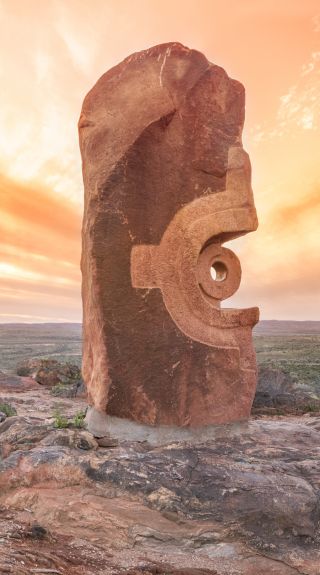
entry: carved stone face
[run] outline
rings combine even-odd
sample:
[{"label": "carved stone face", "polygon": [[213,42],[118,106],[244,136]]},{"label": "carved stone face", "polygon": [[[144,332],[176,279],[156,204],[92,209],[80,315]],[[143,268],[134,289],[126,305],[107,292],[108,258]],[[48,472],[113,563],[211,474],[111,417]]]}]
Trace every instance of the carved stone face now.
[{"label": "carved stone face", "polygon": [[84,375],[93,405],[100,411],[150,424],[204,425],[248,417],[255,388],[255,361],[251,335],[252,326],[258,321],[258,308],[244,310],[220,309],[220,301],[230,297],[239,287],[241,276],[240,262],[234,253],[221,245],[227,241],[256,229],[257,221],[250,182],[250,162],[240,143],[244,110],[244,91],[242,85],[229,78],[222,69],[207,62],[203,55],[176,43],[156,47],[132,56],[101,78],[85,100],[79,126],[86,198],[83,231]]},{"label": "carved stone face", "polygon": [[257,310],[228,310],[220,311],[220,301],[226,299],[235,293],[240,285],[241,275],[240,262],[235,254],[221,245],[227,239],[232,239],[256,229],[257,221],[250,185],[250,166],[247,154],[239,147],[233,147],[229,149],[225,191],[204,196],[193,201],[180,209],[169,224],[162,238],[159,246],[133,246],[131,258],[131,273],[133,286],[139,288],[157,287],[161,289],[166,307],[172,318],[183,332],[193,339],[217,346],[220,340],[208,327],[213,326],[220,328],[243,325],[254,325],[257,319]]}]

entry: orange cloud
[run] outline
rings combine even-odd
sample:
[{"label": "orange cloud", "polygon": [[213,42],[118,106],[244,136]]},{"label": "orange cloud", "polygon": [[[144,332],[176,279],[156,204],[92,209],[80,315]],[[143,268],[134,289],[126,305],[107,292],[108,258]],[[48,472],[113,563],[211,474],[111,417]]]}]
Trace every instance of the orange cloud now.
[{"label": "orange cloud", "polygon": [[319,311],[320,273],[320,236],[319,232],[320,212],[320,186],[286,204],[280,203],[264,216],[256,233],[248,236],[240,249],[240,256],[243,272],[243,281],[239,293],[232,300],[233,305],[243,305],[247,306],[260,305],[262,318],[277,319],[317,319]]},{"label": "orange cloud", "polygon": [[[0,175],[1,245],[8,246],[30,253],[30,261],[33,254],[43,255],[51,259],[65,261],[78,265],[80,257],[80,240],[81,218],[80,208],[63,196],[53,192],[44,187],[36,185],[18,183]],[[11,254],[11,258],[15,256]]]},{"label": "orange cloud", "polygon": [[28,222],[28,225],[54,230],[57,233],[66,237],[75,239],[79,233],[80,209],[65,198],[43,187],[41,188],[35,185],[26,185],[20,184],[0,175],[0,200],[1,210],[9,214],[14,214],[15,218]]},{"label": "orange cloud", "polygon": [[[80,286],[81,280],[79,267],[81,243],[81,215],[80,208],[65,197],[38,185],[18,183],[0,174],[0,279],[0,321],[14,320],[19,309],[21,317],[31,315],[23,313],[31,309],[36,317],[49,317],[52,313],[52,319],[60,317],[70,318],[75,320],[80,318]],[[61,314],[63,306],[65,314]]]},{"label": "orange cloud", "polygon": [[[297,233],[299,232],[299,225],[303,224],[311,215],[312,219],[316,213],[318,216],[318,220],[320,223],[320,185],[319,188],[314,190],[305,196],[295,199],[293,203],[282,206],[276,211],[272,215],[271,223],[272,227],[277,233],[288,234],[292,227],[294,226]],[[320,257],[319,259],[319,266],[320,264]]]},{"label": "orange cloud", "polygon": [[204,52],[209,60],[224,67],[230,75],[244,83],[246,90],[246,117],[244,140],[252,161],[254,193],[260,224],[257,232],[234,242],[234,249],[239,253],[243,270],[243,283],[234,300],[237,306],[260,305],[263,318],[319,319],[319,254],[320,250],[319,217],[319,193],[313,182],[319,181],[319,37],[319,1],[243,0],[229,4],[211,0],[165,0],[161,2],[93,0],[89,3],[76,1],[36,0],[3,2],[1,6],[0,65],[3,89],[0,94],[0,294],[0,322],[22,318],[81,319],[80,276],[79,268],[82,197],[81,169],[76,126],[84,96],[102,74],[129,54],[158,43],[176,40]]}]

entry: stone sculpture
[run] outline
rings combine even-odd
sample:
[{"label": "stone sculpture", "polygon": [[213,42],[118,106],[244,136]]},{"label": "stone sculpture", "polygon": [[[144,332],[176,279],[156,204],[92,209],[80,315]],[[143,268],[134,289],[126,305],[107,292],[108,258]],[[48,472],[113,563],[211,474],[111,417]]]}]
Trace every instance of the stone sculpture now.
[{"label": "stone sculpture", "polygon": [[89,401],[97,412],[145,424],[194,427],[243,420],[249,416],[256,385],[256,363],[252,340],[252,327],[258,322],[258,309],[220,309],[220,302],[233,294],[239,286],[241,275],[240,263],[236,255],[221,244],[257,229],[257,221],[250,181],[250,160],[242,147],[241,136],[244,119],[244,88],[240,83],[229,78],[222,68],[212,64],[200,53],[176,43],[168,43],[134,54],[102,76],[84,100],[79,126],[85,193],[82,263],[83,285],[83,375],[87,386]]}]

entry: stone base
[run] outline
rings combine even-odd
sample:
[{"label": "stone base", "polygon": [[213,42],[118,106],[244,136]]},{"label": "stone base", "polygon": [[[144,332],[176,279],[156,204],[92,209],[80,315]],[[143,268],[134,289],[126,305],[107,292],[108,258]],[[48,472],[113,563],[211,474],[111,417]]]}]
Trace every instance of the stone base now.
[{"label": "stone base", "polygon": [[85,419],[88,431],[97,438],[111,437],[120,441],[135,441],[140,442],[147,441],[149,444],[157,446],[179,441],[186,441],[193,444],[203,443],[203,442],[225,436],[226,432],[231,436],[239,435],[248,430],[248,421],[241,421],[228,424],[204,426],[195,428],[170,426],[151,426],[137,423],[133,421],[112,416],[106,414],[98,411],[93,407],[89,407]]}]

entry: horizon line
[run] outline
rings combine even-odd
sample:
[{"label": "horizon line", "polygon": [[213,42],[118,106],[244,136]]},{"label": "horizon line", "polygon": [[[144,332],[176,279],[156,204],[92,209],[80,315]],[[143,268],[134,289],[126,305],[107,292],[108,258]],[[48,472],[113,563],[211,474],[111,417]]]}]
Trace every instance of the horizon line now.
[{"label": "horizon line", "polygon": [[[51,321],[39,322],[28,321],[0,322],[0,326],[3,325],[81,325],[84,323],[81,321],[73,321],[69,320],[63,321],[57,321],[53,320]],[[320,319],[313,320],[307,319],[261,319],[256,325],[263,322],[270,322],[303,323],[320,323]],[[255,325],[253,329],[256,327]]]}]

